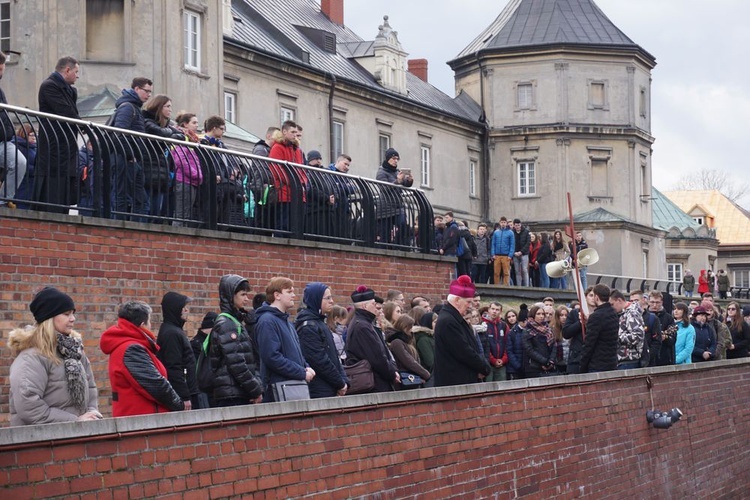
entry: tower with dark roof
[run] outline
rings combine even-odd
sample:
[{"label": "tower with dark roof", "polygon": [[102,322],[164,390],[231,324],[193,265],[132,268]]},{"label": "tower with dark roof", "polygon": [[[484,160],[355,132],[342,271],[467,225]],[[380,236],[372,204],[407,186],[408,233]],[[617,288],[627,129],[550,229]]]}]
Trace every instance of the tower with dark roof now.
[{"label": "tower with dark roof", "polygon": [[560,229],[568,219],[566,192],[571,193],[574,214],[584,214],[600,208],[613,215],[607,224],[582,223],[587,241],[596,240],[600,253],[608,253],[616,258],[600,260],[597,271],[635,276],[662,275],[664,263],[663,234],[652,226],[651,191],[651,149],[654,139],[651,134],[650,92],[651,72],[656,63],[655,58],[618,29],[592,0],[510,0],[500,15],[449,63],[455,73],[456,91],[463,91],[481,104],[488,127],[489,168],[484,183],[490,203],[489,216],[495,220],[502,215],[518,216],[533,224],[534,229]]}]

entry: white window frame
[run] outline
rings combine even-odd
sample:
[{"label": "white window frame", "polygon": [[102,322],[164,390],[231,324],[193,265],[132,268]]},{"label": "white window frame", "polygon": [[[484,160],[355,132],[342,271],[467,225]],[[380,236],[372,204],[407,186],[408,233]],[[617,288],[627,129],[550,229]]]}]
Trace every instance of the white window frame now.
[{"label": "white window frame", "polygon": [[683,263],[671,263],[667,262],[668,279],[669,281],[681,283],[683,278]]},{"label": "white window frame", "polygon": [[431,146],[421,145],[420,148],[420,168],[421,176],[420,187],[430,187],[431,177]]},{"label": "white window frame", "polygon": [[11,47],[11,1],[0,1],[0,15],[4,9],[7,9],[7,17],[0,16],[0,49],[7,54]]},{"label": "white window frame", "polygon": [[470,160],[469,165],[469,190],[470,196],[476,196],[476,173],[477,162],[474,160]]},{"label": "white window frame", "polygon": [[295,121],[296,111],[295,109],[287,106],[282,105],[280,108],[280,125],[287,121]]},{"label": "white window frame", "polygon": [[385,153],[391,146],[391,137],[389,134],[381,133],[380,132],[378,140],[378,145],[380,152],[380,163],[382,164],[385,160]]},{"label": "white window frame", "polygon": [[732,286],[745,288],[750,287],[750,269],[744,269],[741,268],[737,269],[732,269],[731,271],[732,277],[731,282]]},{"label": "white window frame", "polygon": [[520,197],[529,197],[537,195],[536,166],[536,162],[532,160],[523,160],[517,162],[517,195]]},{"label": "white window frame", "polygon": [[521,81],[515,83],[515,107],[516,111],[525,110],[536,110],[536,81]]},{"label": "white window frame", "polygon": [[201,14],[185,9],[183,19],[184,47],[184,67],[189,70],[200,71],[201,67],[202,46]]},{"label": "white window frame", "polygon": [[705,218],[702,216],[695,216],[694,215],[693,220],[696,224],[701,225],[701,226],[705,224]]},{"label": "white window frame", "polygon": [[236,124],[236,106],[237,96],[234,92],[224,91],[224,117],[226,121]]},{"label": "white window frame", "polygon": [[345,151],[344,142],[345,126],[344,122],[337,120],[333,120],[333,133],[334,141],[333,146],[334,150],[332,156],[333,162]]}]

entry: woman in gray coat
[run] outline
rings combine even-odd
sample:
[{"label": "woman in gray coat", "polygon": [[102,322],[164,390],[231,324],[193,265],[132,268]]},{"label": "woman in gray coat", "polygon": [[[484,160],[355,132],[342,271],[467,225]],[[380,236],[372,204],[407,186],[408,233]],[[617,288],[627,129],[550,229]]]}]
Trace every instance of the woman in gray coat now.
[{"label": "woman in gray coat", "polygon": [[36,321],[35,325],[13,330],[9,336],[8,345],[15,359],[10,368],[10,426],[29,425],[100,419],[102,415],[98,412],[98,393],[89,361],[84,353],[80,334],[72,330],[75,320],[75,308],[72,298],[54,288],[48,287],[40,291],[31,302],[30,309]]}]

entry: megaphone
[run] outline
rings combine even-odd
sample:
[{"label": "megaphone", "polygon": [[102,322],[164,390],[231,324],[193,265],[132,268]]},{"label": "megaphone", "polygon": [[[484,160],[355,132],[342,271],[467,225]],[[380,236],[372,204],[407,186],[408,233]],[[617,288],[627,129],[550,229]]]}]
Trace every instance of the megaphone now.
[{"label": "megaphone", "polygon": [[561,278],[572,269],[571,262],[567,260],[554,261],[546,264],[546,271],[549,277],[554,278]]},{"label": "megaphone", "polygon": [[595,249],[591,248],[586,248],[577,253],[578,263],[579,266],[587,266],[595,264],[599,261],[598,253]]}]

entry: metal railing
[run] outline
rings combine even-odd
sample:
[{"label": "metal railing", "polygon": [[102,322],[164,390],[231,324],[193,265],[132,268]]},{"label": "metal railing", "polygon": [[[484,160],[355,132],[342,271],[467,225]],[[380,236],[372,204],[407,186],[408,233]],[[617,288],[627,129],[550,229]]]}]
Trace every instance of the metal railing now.
[{"label": "metal railing", "polygon": [[[0,114],[5,114],[17,132],[11,141],[0,142],[0,169],[7,171],[13,163],[16,176],[3,175],[0,179],[13,181],[0,187],[0,203],[12,203],[22,209],[229,231],[428,253],[433,249],[434,232],[432,208],[423,191],[344,174],[324,168],[309,167],[168,137],[160,137],[0,104]],[[36,148],[32,144],[31,131],[37,134]]]}]

